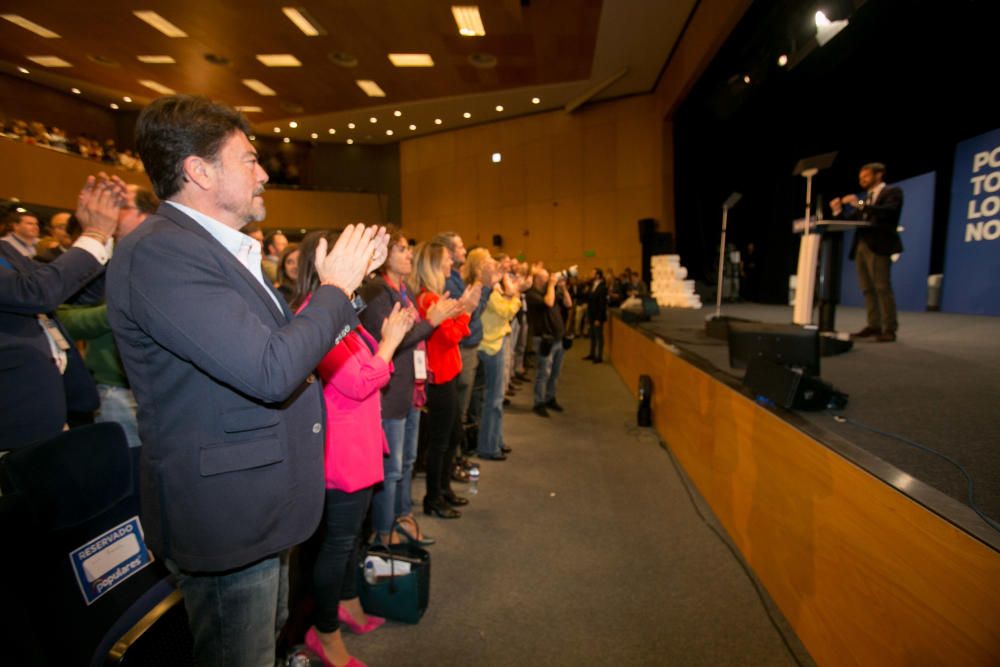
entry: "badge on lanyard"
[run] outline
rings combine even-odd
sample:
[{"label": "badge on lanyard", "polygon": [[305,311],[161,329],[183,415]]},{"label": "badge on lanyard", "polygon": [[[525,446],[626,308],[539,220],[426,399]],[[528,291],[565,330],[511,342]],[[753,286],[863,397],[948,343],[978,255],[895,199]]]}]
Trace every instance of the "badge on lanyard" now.
[{"label": "badge on lanyard", "polygon": [[427,380],[426,351],[419,349],[414,351],[413,355],[414,365],[414,374],[415,380]]}]

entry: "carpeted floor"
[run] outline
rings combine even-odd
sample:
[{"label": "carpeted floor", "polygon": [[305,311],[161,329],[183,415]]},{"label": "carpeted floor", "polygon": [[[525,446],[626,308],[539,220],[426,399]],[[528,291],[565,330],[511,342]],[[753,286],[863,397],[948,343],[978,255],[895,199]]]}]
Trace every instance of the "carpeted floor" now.
[{"label": "carpeted floor", "polygon": [[[899,339],[893,343],[858,342],[850,353],[822,358],[821,377],[851,396],[844,415],[862,424],[899,435],[948,455],[966,468],[975,482],[977,503],[985,513],[1000,522],[1000,415],[1000,318],[937,313],[900,313]],[[837,423],[831,413],[800,413],[805,419],[855,444],[910,475],[934,487],[964,504],[969,504],[967,482],[960,471],[936,455],[848,423]],[[720,370],[741,378],[744,371],[729,368],[727,343],[706,337],[703,323],[713,310],[664,309],[660,316],[641,327],[658,334],[706,360]],[[723,315],[769,322],[791,322],[791,307],[744,304],[725,305]],[[857,331],[865,325],[862,309],[842,307],[837,309],[837,324],[840,331]]]},{"label": "carpeted floor", "polygon": [[[418,666],[677,665],[685,666],[758,665],[770,667],[812,663],[777,610],[763,601],[737,559],[698,514],[669,457],[651,431],[635,427],[635,403],[610,365],[584,362],[579,344],[568,352],[558,397],[567,410],[546,420],[530,412],[531,386],[522,387],[505,416],[506,442],[515,450],[507,462],[483,462],[479,491],[460,520],[448,521],[420,516],[424,531],[438,540],[432,551],[432,589],[429,610],[417,626],[392,623],[368,636],[347,636],[349,651],[370,665]],[[415,480],[414,498],[421,499],[425,481]]]}]

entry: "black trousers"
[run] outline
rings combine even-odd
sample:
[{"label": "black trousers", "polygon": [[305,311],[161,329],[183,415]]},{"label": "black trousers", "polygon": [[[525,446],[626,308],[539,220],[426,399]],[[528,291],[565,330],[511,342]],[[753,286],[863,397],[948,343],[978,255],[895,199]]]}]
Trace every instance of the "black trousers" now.
[{"label": "black trousers", "polygon": [[462,433],[459,417],[459,399],[457,389],[457,377],[445,383],[427,385],[428,454],[427,463],[427,498],[435,500],[451,490],[450,468],[457,452]]},{"label": "black trousers", "polygon": [[591,324],[590,337],[591,345],[590,352],[590,356],[597,360],[602,360],[604,344],[603,329],[603,322]]},{"label": "black trousers", "polygon": [[316,618],[315,625],[318,631],[330,634],[339,628],[338,614],[339,602],[357,597],[356,575],[358,567],[362,525],[372,499],[373,486],[351,493],[344,492],[336,489],[327,489],[324,517],[324,533],[313,571],[313,580],[316,603]]}]

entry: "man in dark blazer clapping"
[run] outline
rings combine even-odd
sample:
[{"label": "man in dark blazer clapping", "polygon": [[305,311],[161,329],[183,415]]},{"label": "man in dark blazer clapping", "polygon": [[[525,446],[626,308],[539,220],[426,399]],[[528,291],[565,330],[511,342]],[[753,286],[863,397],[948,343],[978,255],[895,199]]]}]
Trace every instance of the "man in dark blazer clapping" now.
[{"label": "man in dark blazer clapping", "polygon": [[285,550],[309,537],[318,525],[324,501],[324,413],[322,391],[312,371],[325,354],[358,324],[353,293],[365,275],[384,260],[387,240],[382,229],[348,226],[330,253],[321,240],[315,265],[322,282],[306,308],[295,317],[261,273],[261,244],[238,230],[265,217],[263,194],[267,176],[259,164],[246,119],[233,109],[200,97],[172,96],[157,99],[139,115],[136,142],[161,207],[119,245],[108,272],[109,319],[137,402],[142,455],[142,518],[147,542],[177,576],[190,620],[199,665],[273,667],[275,633],[282,620],[281,600],[287,574],[280,561]]},{"label": "man in dark blazer clapping", "polygon": [[895,342],[898,326],[895,301],[891,283],[892,256],[904,250],[897,230],[903,203],[903,191],[899,188],[884,183],[885,167],[882,163],[870,163],[863,166],[859,173],[859,183],[866,193],[863,200],[853,194],[831,200],[830,205],[835,218],[869,222],[870,226],[856,229],[849,257],[856,263],[859,280],[865,299],[867,315],[866,327],[852,336],[856,338],[874,337],[878,342]]}]

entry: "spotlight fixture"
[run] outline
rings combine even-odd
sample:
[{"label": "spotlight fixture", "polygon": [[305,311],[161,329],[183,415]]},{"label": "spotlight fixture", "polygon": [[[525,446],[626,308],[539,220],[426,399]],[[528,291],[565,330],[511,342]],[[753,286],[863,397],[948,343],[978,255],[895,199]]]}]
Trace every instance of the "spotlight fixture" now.
[{"label": "spotlight fixture", "polygon": [[295,129],[298,127],[298,123],[295,121],[290,121],[289,123],[289,127],[293,129]]},{"label": "spotlight fixture", "polygon": [[353,145],[354,141],[354,140],[350,138],[345,142],[349,145]]},{"label": "spotlight fixture", "polygon": [[329,128],[328,131],[329,134],[332,135],[336,134],[336,130],[333,128]]},{"label": "spotlight fixture", "polygon": [[351,122],[346,126],[350,129],[355,129],[356,126],[355,123]]},{"label": "spotlight fixture", "polygon": [[816,40],[820,47],[824,46],[828,42],[849,24],[847,19],[832,21],[825,15],[823,11],[817,11],[814,18],[816,27]]},{"label": "spotlight fixture", "polygon": [[274,133],[279,133],[281,132],[281,128],[277,126],[276,125],[273,129]]},{"label": "spotlight fixture", "polygon": [[531,101],[534,105],[540,104],[541,101],[539,97],[533,97]]},{"label": "spotlight fixture", "polygon": [[375,123],[379,122],[378,121],[377,117],[372,116],[372,117],[369,118],[369,122],[374,124]]},{"label": "spotlight fixture", "polygon": [[30,72],[28,69],[22,66],[18,66],[18,71],[23,74],[29,74]]},{"label": "spotlight fixture", "polygon": [[284,137],[283,140],[284,143],[287,144],[291,142],[291,139],[288,137]]},{"label": "spotlight fixture", "polygon": [[471,118],[471,113],[469,112],[464,112],[463,114],[463,118],[467,119]]},{"label": "spotlight fixture", "polygon": [[81,94],[81,90],[78,88],[74,87],[70,89],[72,93],[77,95]]},{"label": "spotlight fixture", "polygon": [[394,134],[393,130],[389,129],[385,131],[387,136],[391,136]]},{"label": "spotlight fixture", "polygon": [[496,164],[501,162],[502,160],[502,154],[499,152],[494,152],[491,157],[491,159],[492,163]]},{"label": "spotlight fixture", "polygon": [[411,131],[415,131],[417,128],[418,127],[414,124],[411,124],[410,123],[409,128]]},{"label": "spotlight fixture", "polygon": [[122,97],[123,101],[127,103],[131,103],[133,101],[131,97],[127,96]]},{"label": "spotlight fixture", "polygon": [[394,110],[393,115],[396,117],[400,117],[402,116],[402,112],[399,110]]},{"label": "spotlight fixture", "polygon": [[751,79],[748,73],[743,76],[743,82],[748,85],[751,83]]},{"label": "spotlight fixture", "polygon": [[120,108],[118,104],[116,103],[112,103],[111,102],[110,107],[113,110],[117,110]]},{"label": "spotlight fixture", "polygon": [[315,132],[310,135],[312,139],[316,140],[319,136],[317,132],[316,134]]},{"label": "spotlight fixture", "polygon": [[785,54],[781,54],[778,58],[777,63],[779,67],[785,67],[788,63],[788,56]]},{"label": "spotlight fixture", "polygon": [[498,112],[503,112],[504,110],[504,109],[503,105],[497,105],[494,109]]},{"label": "spotlight fixture", "polygon": [[442,124],[442,120],[439,118],[435,118],[434,122],[436,125],[440,125]]}]

